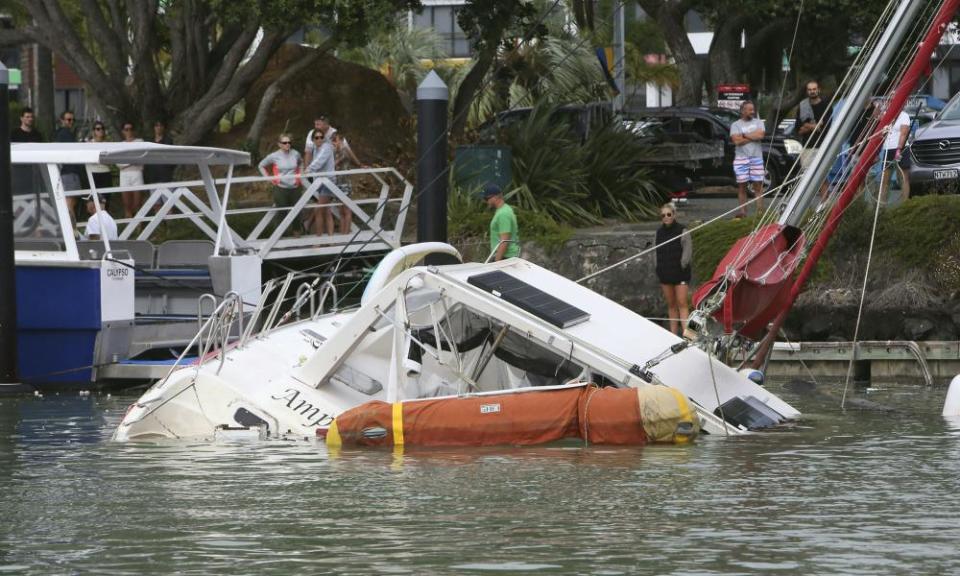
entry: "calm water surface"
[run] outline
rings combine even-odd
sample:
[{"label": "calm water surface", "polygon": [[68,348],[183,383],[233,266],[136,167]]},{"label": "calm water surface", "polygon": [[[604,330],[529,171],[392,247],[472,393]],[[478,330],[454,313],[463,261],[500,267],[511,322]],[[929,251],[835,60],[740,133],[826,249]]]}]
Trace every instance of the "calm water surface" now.
[{"label": "calm water surface", "polygon": [[571,445],[487,450],[329,453],[323,445],[301,442],[114,444],[108,438],[132,396],[0,399],[0,574],[281,574],[373,573],[806,574],[960,574],[960,430],[938,416],[945,390],[896,387],[873,392],[868,398],[900,408],[901,413],[841,412],[836,398],[783,395],[806,413],[804,422],[791,430],[736,439],[704,438],[692,446],[625,449]]}]

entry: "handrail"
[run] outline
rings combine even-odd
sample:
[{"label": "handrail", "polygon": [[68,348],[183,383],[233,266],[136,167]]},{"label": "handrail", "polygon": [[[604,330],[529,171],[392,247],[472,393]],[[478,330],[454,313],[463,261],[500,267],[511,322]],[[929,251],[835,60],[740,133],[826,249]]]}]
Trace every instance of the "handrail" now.
[{"label": "handrail", "polygon": [[[264,259],[292,258],[337,252],[346,245],[346,251],[375,251],[399,247],[407,211],[388,210],[388,206],[395,204],[407,205],[412,197],[413,187],[396,169],[388,167],[302,174],[314,181],[299,188],[296,206],[274,206],[268,201],[230,208],[227,203],[238,195],[233,190],[237,185],[254,186],[271,183],[274,177],[261,175],[202,179],[124,187],[118,186],[85,190],[65,191],[57,202],[95,192],[99,197],[131,191],[143,192],[144,201],[132,218],[117,218],[119,240],[156,240],[161,222],[187,220],[198,238],[214,240],[219,252],[240,250],[254,252]],[[351,233],[330,236],[290,235],[300,224],[299,213],[333,208],[346,205],[352,215]],[[363,189],[371,191],[370,197],[355,198],[347,195],[336,183],[342,177],[364,178]],[[335,194],[330,204],[320,204],[315,198],[321,183]],[[234,228],[242,215],[253,216],[253,228],[240,233]],[[78,221],[74,226],[82,232],[87,224]],[[60,232],[72,236],[72,231],[68,227]],[[349,242],[358,234],[361,242]]]},{"label": "handrail", "polygon": [[[175,371],[187,354],[202,338],[205,330],[209,333],[211,328],[218,319],[223,311],[232,306],[243,306],[242,299],[230,296],[224,299],[201,327],[188,344],[181,352],[174,363],[170,368],[167,373],[160,381],[161,388],[168,380],[171,374]],[[203,353],[196,358],[198,367],[203,361]]]},{"label": "handrail", "polygon": [[331,292],[333,295],[333,306],[332,311],[337,312],[339,305],[339,301],[337,289],[331,280],[327,280],[321,285],[321,289],[318,308],[316,312],[310,316],[314,320],[324,313],[324,307],[327,297]]},{"label": "handrail", "polygon": [[[296,306],[296,303],[301,303],[305,301],[309,302],[310,310],[309,318],[313,318],[316,310],[316,305],[315,292],[312,287],[313,282],[302,282],[298,287],[296,292],[295,303],[296,308],[294,311],[297,321],[301,319],[301,314],[300,310],[301,306]],[[308,277],[319,278],[319,274],[309,274],[305,276]]]},{"label": "handrail", "polygon": [[516,240],[505,240],[501,239],[498,243],[496,247],[493,249],[483,263],[489,263],[496,254],[500,246],[504,243],[514,243],[518,244],[519,251],[518,255],[522,254],[522,246],[520,242]]},{"label": "handrail", "polygon": [[257,322],[265,306],[266,301],[273,291],[276,286],[276,278],[269,280],[264,286],[261,295],[260,300],[250,319],[247,329],[242,333],[239,346],[243,347],[255,328]]},{"label": "handrail", "polygon": [[197,316],[197,320],[198,330],[202,328],[203,322],[203,305],[204,301],[209,300],[213,302],[213,307],[215,311],[217,308],[217,303],[216,296],[211,293],[204,293],[198,298],[197,303],[198,312]]},{"label": "handrail", "polygon": [[289,272],[286,276],[269,314],[260,333],[261,334],[269,333],[273,329],[273,324],[283,304],[284,299],[296,272]]}]

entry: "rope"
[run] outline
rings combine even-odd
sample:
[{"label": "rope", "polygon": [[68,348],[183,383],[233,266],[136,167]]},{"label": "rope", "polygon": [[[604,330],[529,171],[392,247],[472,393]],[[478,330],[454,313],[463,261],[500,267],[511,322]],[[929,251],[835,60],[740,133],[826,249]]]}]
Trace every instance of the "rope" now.
[{"label": "rope", "polygon": [[845,409],[845,401],[849,383],[856,355],[858,337],[864,303],[871,264],[879,214],[884,193],[882,185],[877,198],[867,259],[861,292],[861,296],[852,344],[853,347],[847,371],[841,401],[841,409]]},{"label": "rope", "polygon": [[584,405],[584,414],[583,418],[584,426],[584,446],[587,447],[589,446],[589,422],[588,413],[589,405],[593,397],[600,389],[599,387],[593,387],[589,393],[586,401]]},{"label": "rope", "polygon": [[[602,269],[576,280],[576,283],[582,283],[607,272],[656,250],[658,247],[666,245],[679,239],[728,216],[740,210],[738,206],[692,228],[687,229],[681,234],[662,243],[652,246]],[[781,188],[796,181],[796,176],[792,179],[784,182],[778,186],[753,199],[748,201],[744,206],[754,203],[769,195],[778,192]]]}]

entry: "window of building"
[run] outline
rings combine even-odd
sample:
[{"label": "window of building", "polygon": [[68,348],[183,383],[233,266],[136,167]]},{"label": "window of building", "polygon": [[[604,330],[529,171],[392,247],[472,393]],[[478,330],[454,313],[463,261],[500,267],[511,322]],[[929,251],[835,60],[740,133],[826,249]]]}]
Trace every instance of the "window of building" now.
[{"label": "window of building", "polygon": [[459,26],[456,20],[457,12],[460,6],[450,5],[439,5],[437,6],[425,6],[420,13],[413,13],[412,26],[416,28],[432,28],[440,37],[441,41],[440,48],[447,57],[464,58],[471,56],[469,40]]}]

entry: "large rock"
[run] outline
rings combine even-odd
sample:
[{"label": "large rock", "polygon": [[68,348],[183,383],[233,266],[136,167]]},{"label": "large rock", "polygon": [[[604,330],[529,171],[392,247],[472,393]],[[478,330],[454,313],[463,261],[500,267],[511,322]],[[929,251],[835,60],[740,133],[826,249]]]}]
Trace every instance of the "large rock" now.
[{"label": "large rock", "polygon": [[[307,132],[313,127],[313,119],[318,113],[327,115],[333,125],[347,137],[361,161],[389,166],[408,166],[412,163],[408,157],[414,148],[412,141],[412,122],[393,86],[377,71],[326,55],[314,65],[288,81],[274,101],[268,123],[261,138],[260,149],[265,153],[274,150],[279,133],[288,132],[293,134],[296,148],[302,152]],[[245,122],[234,130],[245,137],[258,107],[264,91],[291,63],[303,55],[306,49],[296,45],[286,44],[273,56],[267,69],[252,87],[246,99]]]},{"label": "large rock", "polygon": [[909,340],[921,340],[934,330],[934,324],[930,319],[919,317],[909,317],[904,320],[904,328],[905,334]]}]

